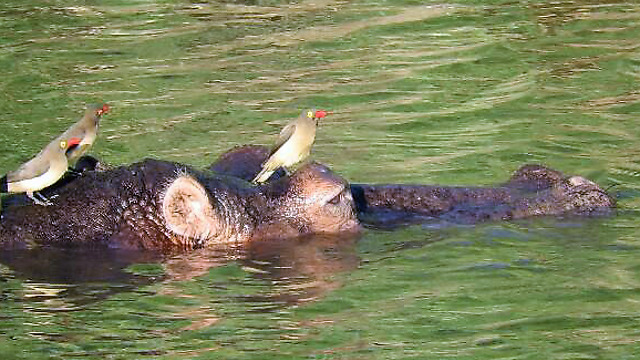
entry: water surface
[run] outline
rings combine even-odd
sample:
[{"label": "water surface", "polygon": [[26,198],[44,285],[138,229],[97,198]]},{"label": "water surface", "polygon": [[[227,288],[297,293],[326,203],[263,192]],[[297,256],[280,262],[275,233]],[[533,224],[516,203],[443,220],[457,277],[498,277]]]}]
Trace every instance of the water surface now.
[{"label": "water surface", "polygon": [[618,216],[595,219],[545,219],[464,226],[442,224],[408,227],[392,231],[366,230],[360,239],[311,238],[230,252],[205,251],[166,258],[144,254],[41,252],[3,254],[0,272],[0,358],[117,359],[163,358],[484,359],[632,359],[640,350],[640,272],[639,259],[640,155],[637,115],[640,109],[640,6],[634,1],[564,1],[519,3],[503,1],[252,1],[8,1],[0,4],[0,90],[0,168],[3,172],[17,167],[78,118],[86,102],[108,101],[114,110],[103,120],[100,139],[91,152],[110,164],[130,163],[150,156],[205,167],[227,148],[244,143],[271,144],[280,128],[305,107],[318,107],[335,111],[321,124],[312,156],[352,181],[371,183],[434,183],[450,185],[487,185],[503,181],[523,163],[537,162],[594,180],[617,194],[620,208]]}]

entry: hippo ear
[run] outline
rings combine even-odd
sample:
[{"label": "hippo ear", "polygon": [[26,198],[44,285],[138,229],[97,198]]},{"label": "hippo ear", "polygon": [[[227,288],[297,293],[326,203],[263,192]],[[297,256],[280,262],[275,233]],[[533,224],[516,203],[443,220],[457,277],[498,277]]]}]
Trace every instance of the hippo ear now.
[{"label": "hippo ear", "polygon": [[198,245],[212,237],[217,233],[218,225],[218,221],[216,221],[216,215],[205,189],[195,178],[187,175],[182,175],[175,180],[170,184],[165,192],[162,205],[164,218],[169,229],[178,235],[198,240],[193,245]]}]

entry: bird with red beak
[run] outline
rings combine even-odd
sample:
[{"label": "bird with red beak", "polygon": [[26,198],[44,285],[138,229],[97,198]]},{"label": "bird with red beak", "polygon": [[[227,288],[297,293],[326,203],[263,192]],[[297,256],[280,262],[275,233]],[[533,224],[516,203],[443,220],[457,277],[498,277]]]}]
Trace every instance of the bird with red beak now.
[{"label": "bird with red beak", "polygon": [[323,110],[307,109],[298,118],[284,127],[280,133],[268,159],[262,165],[262,169],[252,181],[257,184],[266,182],[278,168],[283,167],[288,173],[292,166],[304,160],[309,156],[314,140],[319,119],[323,118],[330,113]]},{"label": "bird with red beak", "polygon": [[64,138],[60,136],[46,146],[42,151],[29,161],[23,164],[16,170],[8,173],[0,179],[0,193],[26,193],[36,204],[43,205],[51,205],[50,201],[40,194],[41,199],[36,198],[33,194],[38,191],[50,186],[57,182],[66,173],[68,166],[68,162],[67,153],[74,150],[81,143],[81,139],[77,137],[69,138]]},{"label": "bird with red beak", "polygon": [[108,112],[110,108],[108,104],[89,104],[86,108],[84,115],[78,122],[73,125],[61,135],[62,139],[80,138],[80,143],[67,151],[66,154],[68,160],[69,166],[72,166],[75,161],[87,152],[96,140],[100,122],[102,115]]}]

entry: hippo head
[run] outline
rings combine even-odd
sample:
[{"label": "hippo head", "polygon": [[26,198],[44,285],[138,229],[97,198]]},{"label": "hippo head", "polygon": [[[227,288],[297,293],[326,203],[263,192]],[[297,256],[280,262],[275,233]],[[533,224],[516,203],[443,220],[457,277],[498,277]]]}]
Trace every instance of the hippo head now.
[{"label": "hippo head", "polygon": [[237,178],[229,178],[217,175],[209,176],[195,176],[185,173],[180,175],[168,184],[160,199],[163,216],[167,229],[175,235],[176,242],[189,241],[194,247],[216,244],[238,244],[252,239],[292,237],[312,233],[336,233],[348,231],[357,231],[359,227],[355,212],[354,204],[347,182],[321,164],[307,164],[292,175],[262,186],[254,187]]},{"label": "hippo head", "polygon": [[302,233],[336,233],[355,230],[359,227],[355,211],[355,206],[348,183],[325,166],[317,163],[311,163],[302,167],[289,178],[284,178],[272,184],[266,185],[272,188],[284,187],[286,190],[280,197],[283,206],[276,208],[275,211],[280,221],[294,227],[295,231]]},{"label": "hippo head", "polygon": [[[287,204],[276,209],[281,221],[294,227],[294,232],[322,232],[327,233],[348,231],[359,227],[354,208],[352,194],[346,181],[329,170],[326,166],[316,163],[310,163],[302,167],[290,177],[286,177],[284,172],[281,168],[271,176],[271,181],[265,185],[260,186],[266,194],[275,193],[283,193],[281,204]],[[250,145],[243,145],[232,149],[223,154],[212,164],[207,168],[211,171],[250,181],[260,172],[262,163],[270,156],[270,149],[264,146]],[[273,228],[273,222],[263,222],[259,224],[262,229]]]}]

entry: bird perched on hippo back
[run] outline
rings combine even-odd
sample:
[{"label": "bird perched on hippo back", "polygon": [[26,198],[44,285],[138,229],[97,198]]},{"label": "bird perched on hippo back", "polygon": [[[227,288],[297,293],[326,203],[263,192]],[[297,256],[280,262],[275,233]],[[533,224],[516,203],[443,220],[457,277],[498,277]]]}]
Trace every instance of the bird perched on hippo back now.
[{"label": "bird perched on hippo back", "polygon": [[0,193],[24,193],[36,203],[40,205],[50,205],[49,201],[40,194],[41,200],[34,197],[34,192],[42,190],[52,185],[62,178],[70,165],[87,152],[96,139],[101,116],[109,110],[109,106],[105,104],[89,104],[86,108],[84,116],[49,144],[34,158],[20,166],[17,170],[8,173],[0,179]]},{"label": "bird perched on hippo back", "polygon": [[319,119],[324,118],[329,112],[321,110],[310,109],[302,112],[299,118],[285,126],[280,133],[268,159],[262,165],[262,169],[253,180],[254,183],[262,183],[268,180],[271,175],[280,167],[288,168],[304,160],[309,156],[314,140]]},{"label": "bird perched on hippo back", "polygon": [[77,137],[66,138],[61,135],[50,143],[38,154],[33,158],[20,166],[17,170],[7,173],[4,177],[0,178],[0,193],[26,193],[36,204],[43,205],[48,205],[51,203],[47,199],[43,197],[44,202],[34,197],[34,193],[54,184],[64,175],[68,168],[68,164],[67,153],[76,147],[81,143],[81,139]]},{"label": "bird perched on hippo back", "polygon": [[72,165],[79,158],[87,152],[96,140],[101,116],[109,111],[109,106],[106,104],[89,104],[86,108],[85,112],[82,118],[62,134],[61,137],[69,139],[72,138],[79,138],[80,142],[79,145],[69,149],[66,154],[69,164]]}]

